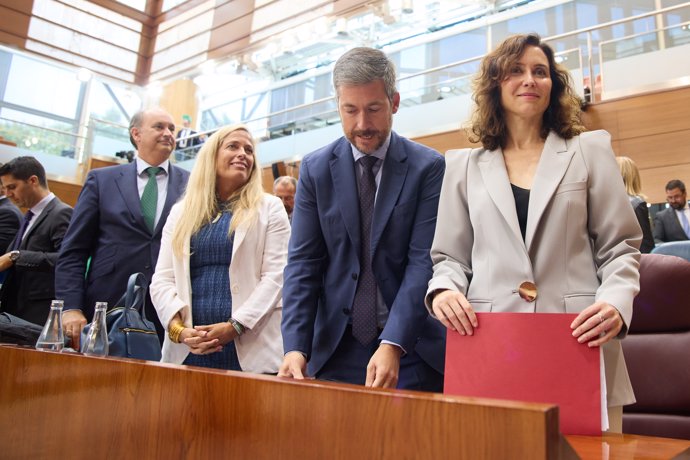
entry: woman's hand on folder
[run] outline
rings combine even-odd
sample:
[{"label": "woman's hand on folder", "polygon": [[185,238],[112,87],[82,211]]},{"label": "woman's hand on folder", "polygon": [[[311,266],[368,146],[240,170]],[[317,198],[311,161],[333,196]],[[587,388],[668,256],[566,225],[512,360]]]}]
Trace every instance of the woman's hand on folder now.
[{"label": "woman's hand on folder", "polygon": [[440,320],[444,326],[451,330],[459,332],[462,335],[473,335],[474,328],[478,327],[478,323],[477,318],[473,309],[469,302],[463,294],[457,291],[449,290],[445,290],[437,293],[434,297],[432,303],[432,309],[436,318]]},{"label": "woman's hand on folder", "polygon": [[623,321],[620,314],[616,308],[606,302],[598,301],[588,307],[579,314],[571,324],[572,334],[581,344],[586,342],[589,347],[597,347],[606,343],[617,336],[621,330],[623,325]]}]

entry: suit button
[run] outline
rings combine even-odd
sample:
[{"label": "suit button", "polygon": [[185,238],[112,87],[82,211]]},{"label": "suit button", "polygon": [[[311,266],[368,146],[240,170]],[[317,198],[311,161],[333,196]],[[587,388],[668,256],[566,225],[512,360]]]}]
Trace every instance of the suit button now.
[{"label": "suit button", "polygon": [[353,280],[357,280],[358,278],[358,274],[356,273],[352,273],[352,275],[351,275]]},{"label": "suit button", "polygon": [[239,291],[239,286],[237,285],[233,285],[232,288],[232,293],[237,294]]},{"label": "suit button", "polygon": [[150,264],[146,264],[144,268],[148,270],[149,268],[150,270],[151,266]]},{"label": "suit button", "polygon": [[345,315],[348,316],[350,315],[351,310],[348,308],[343,308],[342,310]]},{"label": "suit button", "polygon": [[525,281],[519,285],[518,290],[520,297],[524,300],[528,302],[532,302],[536,300],[537,296],[537,287],[534,283],[529,281]]}]

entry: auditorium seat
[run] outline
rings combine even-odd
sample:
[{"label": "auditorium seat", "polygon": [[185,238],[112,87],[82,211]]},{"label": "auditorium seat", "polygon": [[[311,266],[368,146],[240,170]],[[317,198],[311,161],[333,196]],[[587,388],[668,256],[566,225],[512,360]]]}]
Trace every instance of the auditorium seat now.
[{"label": "auditorium seat", "polygon": [[663,243],[656,246],[651,252],[655,254],[659,254],[672,255],[684,258],[686,260],[690,261],[690,240],[686,241],[679,241]]},{"label": "auditorium seat", "polygon": [[678,257],[659,254],[643,254],[641,258],[640,275],[640,292],[634,302],[633,316],[628,335],[622,342],[624,354],[637,402],[624,408],[623,423],[623,433],[686,439],[690,439],[690,262]]}]

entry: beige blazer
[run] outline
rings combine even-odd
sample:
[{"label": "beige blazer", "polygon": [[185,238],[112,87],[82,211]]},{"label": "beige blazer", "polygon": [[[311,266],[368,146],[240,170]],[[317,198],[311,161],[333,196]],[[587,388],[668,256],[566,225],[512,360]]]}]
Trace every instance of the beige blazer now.
[{"label": "beige blazer", "polygon": [[[249,329],[235,341],[240,366],[244,371],[258,373],[276,373],[283,358],[283,352],[281,331],[283,269],[286,263],[290,226],[281,200],[271,195],[265,194],[259,210],[258,221],[250,228],[241,225],[235,232],[231,262],[229,268],[232,302],[232,317]],[[160,254],[150,288],[151,297],[161,322],[166,329],[176,313],[180,312],[185,326],[193,328],[191,311],[192,299],[189,262],[189,256],[181,257],[174,256],[171,243],[173,230],[181,216],[182,208],[179,202],[172,209],[163,231]],[[162,362],[182,363],[190,351],[187,345],[173,343],[166,335],[162,350]],[[189,241],[186,241],[185,253],[189,255]]]},{"label": "beige blazer", "polygon": [[[438,289],[452,289],[463,293],[477,312],[557,312],[578,313],[597,300],[608,302],[620,311],[625,324],[619,338],[624,338],[631,320],[633,299],[639,290],[639,248],[642,234],[631,207],[611,148],[609,135],[604,131],[594,131],[566,140],[553,133],[548,136],[535,175],[530,195],[525,241],[521,235],[513,195],[501,150],[467,149],[447,152],[445,175],[441,193],[436,230],[431,252],[434,268],[425,303],[430,310],[431,292]],[[614,340],[604,346],[608,406],[618,406],[635,402],[619,340]],[[518,286],[526,280],[537,284],[538,296],[535,302],[528,302],[519,297]]]}]

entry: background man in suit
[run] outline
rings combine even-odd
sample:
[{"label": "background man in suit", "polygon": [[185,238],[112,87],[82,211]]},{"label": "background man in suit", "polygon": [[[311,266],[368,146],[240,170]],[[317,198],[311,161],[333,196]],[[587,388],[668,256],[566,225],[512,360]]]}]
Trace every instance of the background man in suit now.
[{"label": "background man in suit", "polygon": [[292,222],[292,215],[294,207],[294,197],[296,193],[297,181],[294,177],[288,176],[280,176],[274,181],[273,188],[273,194],[279,198],[280,198],[288,215],[288,219]]},{"label": "background man in suit", "polygon": [[[56,296],[66,302],[62,325],[77,347],[81,329],[92,317],[96,301],[106,301],[111,308],[125,291],[128,277],[134,272],[142,272],[150,281],[159,254],[162,229],[172,206],[183,193],[189,176],[187,171],[170,164],[169,157],[175,146],[174,136],[175,126],[171,115],[158,107],[138,112],[130,120],[130,140],[137,150],[137,157],[133,163],[91,170],[80,195],[58,259],[56,282]],[[161,341],[164,333],[149,299],[147,299],[146,317],[155,322]],[[89,256],[92,260],[87,274],[86,269]]]},{"label": "background man in suit", "polygon": [[7,272],[7,278],[0,293],[0,300],[3,311],[40,325],[46,321],[51,302],[55,298],[54,285],[54,269],[60,247],[72,214],[72,208],[62,202],[49,190],[43,166],[33,157],[26,156],[15,158],[0,168],[0,178],[9,198],[19,206],[28,209],[20,228],[9,247],[10,251],[0,257],[0,272]]},{"label": "background man in suit", "polygon": [[442,391],[445,333],[424,311],[423,298],[432,272],[429,252],[435,227],[437,207],[444,167],[444,160],[437,152],[401,137],[391,131],[393,114],[399,109],[400,96],[396,89],[394,64],[380,51],[368,48],[355,48],[341,57],[334,68],[333,80],[345,137],[303,158],[294,208],[287,266],[284,273],[282,330],[286,354],[279,375],[301,379],[308,374],[320,379],[362,384],[367,386]]},{"label": "background man in suit", "polygon": [[21,212],[17,206],[9,200],[6,196],[4,187],[0,183],[0,253],[4,254],[7,250],[11,241],[13,240],[18,230],[23,217]]},{"label": "background man in suit", "polygon": [[202,144],[201,136],[189,137],[197,134],[198,133],[191,128],[191,117],[188,115],[182,115],[183,123],[183,127],[178,132],[176,138],[177,139],[176,144],[177,150],[175,154],[178,161],[183,161],[192,157],[192,154],[196,152],[196,146]]},{"label": "background man in suit", "polygon": [[654,222],[654,239],[657,244],[674,241],[682,241],[690,239],[690,210],[687,203],[687,196],[685,184],[681,181],[676,179],[668,182],[665,188],[667,197],[667,201],[670,207],[659,212],[655,215]]}]

